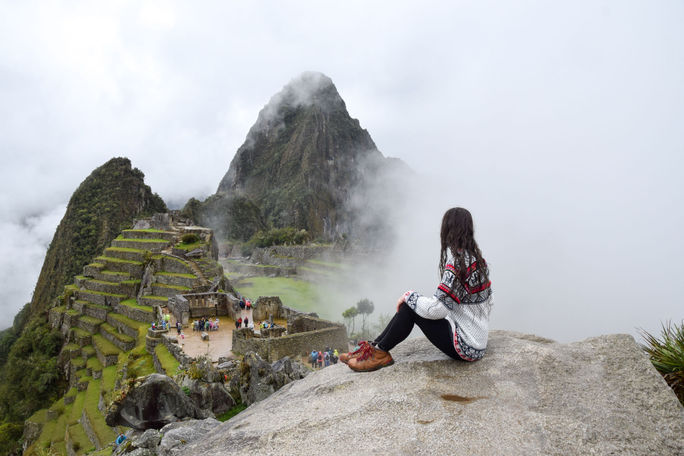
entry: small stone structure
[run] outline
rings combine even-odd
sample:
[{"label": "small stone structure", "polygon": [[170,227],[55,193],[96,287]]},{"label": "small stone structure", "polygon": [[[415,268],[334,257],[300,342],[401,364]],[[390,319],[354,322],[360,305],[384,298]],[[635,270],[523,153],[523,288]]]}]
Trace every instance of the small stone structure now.
[{"label": "small stone structure", "polygon": [[347,333],[344,325],[321,319],[314,315],[305,314],[282,305],[279,297],[260,297],[254,305],[253,316],[255,323],[263,320],[280,319],[287,319],[287,329],[280,326],[262,330],[258,334],[249,328],[243,328],[233,332],[232,345],[232,351],[238,353],[257,352],[263,359],[273,362],[285,356],[297,357],[306,355],[313,350],[319,350],[329,347],[341,351],[347,351],[348,347]]},{"label": "small stone structure", "polygon": [[167,306],[169,310],[179,322],[180,320],[183,325],[189,324],[189,319],[210,316],[228,316],[235,319],[235,310],[238,300],[232,294],[217,292],[206,292],[202,293],[193,293],[173,296],[169,298]]}]

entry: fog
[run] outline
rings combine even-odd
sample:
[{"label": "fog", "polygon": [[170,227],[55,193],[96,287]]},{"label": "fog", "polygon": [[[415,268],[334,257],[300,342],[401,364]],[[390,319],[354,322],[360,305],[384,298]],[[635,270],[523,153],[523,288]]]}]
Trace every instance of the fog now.
[{"label": "fog", "polygon": [[146,174],[146,182],[172,206],[213,193],[263,105],[293,77],[311,69],[331,77],[352,115],[367,129],[383,154],[404,160],[420,177],[406,178],[410,197],[390,204],[399,238],[385,269],[370,284],[359,284],[359,295],[373,299],[377,312],[391,312],[397,295],[409,288],[428,294],[437,286],[438,226],[447,207],[464,206],[474,214],[477,240],[490,265],[495,298],[491,327],[529,332],[564,341],[613,332],[636,333],[637,326],[656,332],[663,321],[684,319],[681,240],[684,139],[684,5],[680,2],[527,2],[513,5],[485,2],[350,2],[323,6],[318,2],[238,4],[207,2],[199,6],[177,2],[37,3],[5,3],[0,20],[0,236],[4,241],[0,264],[0,327],[6,327],[32,293],[46,249],[72,192],[93,169],[114,156],[127,156]]}]

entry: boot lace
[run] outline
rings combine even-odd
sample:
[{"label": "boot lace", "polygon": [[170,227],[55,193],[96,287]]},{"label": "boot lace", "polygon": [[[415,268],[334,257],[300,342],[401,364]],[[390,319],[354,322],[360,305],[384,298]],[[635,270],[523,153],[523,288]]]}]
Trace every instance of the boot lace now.
[{"label": "boot lace", "polygon": [[360,354],[357,359],[360,361],[363,361],[367,359],[372,356],[375,350],[375,348],[370,344],[366,344],[360,348]]},{"label": "boot lace", "polygon": [[364,347],[371,345],[369,342],[365,341],[361,341],[357,347],[355,351],[347,353],[351,356],[352,355],[356,355],[360,353],[364,350]]}]

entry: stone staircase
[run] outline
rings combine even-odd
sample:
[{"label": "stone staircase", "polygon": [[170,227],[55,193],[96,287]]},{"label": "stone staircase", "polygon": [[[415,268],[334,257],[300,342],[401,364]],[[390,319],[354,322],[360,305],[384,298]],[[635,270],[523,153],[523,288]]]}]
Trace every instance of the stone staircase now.
[{"label": "stone staircase", "polygon": [[[115,439],[117,430],[107,426],[104,420],[104,405],[121,380],[121,372],[138,375],[143,375],[157,371],[172,374],[177,365],[163,344],[149,344],[148,330],[150,323],[156,320],[159,306],[165,306],[170,296],[191,291],[202,284],[204,278],[196,274],[191,262],[165,254],[162,250],[170,248],[179,234],[171,231],[151,230],[124,230],[121,235],[74,279],[74,284],[65,287],[62,305],[49,310],[49,319],[53,327],[60,329],[67,339],[59,357],[68,375],[70,390],[47,410],[38,411],[27,422],[41,426],[40,436],[25,454],[35,454],[49,449],[58,454],[81,454],[103,450]],[[152,294],[139,296],[142,277],[147,266],[153,271]]]}]

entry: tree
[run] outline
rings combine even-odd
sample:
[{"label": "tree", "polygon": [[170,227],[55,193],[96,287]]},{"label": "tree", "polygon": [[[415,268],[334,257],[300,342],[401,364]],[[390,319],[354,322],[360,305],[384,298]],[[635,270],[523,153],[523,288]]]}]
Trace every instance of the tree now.
[{"label": "tree", "polygon": [[362,333],[365,337],[366,333],[366,316],[370,314],[374,311],[374,306],[373,302],[366,298],[365,298],[357,302],[356,306],[358,313],[362,314]]},{"label": "tree", "polygon": [[345,319],[347,323],[347,326],[349,330],[349,334],[352,334],[354,332],[354,328],[355,318],[358,314],[358,310],[357,307],[350,307],[343,312],[342,315]]}]

